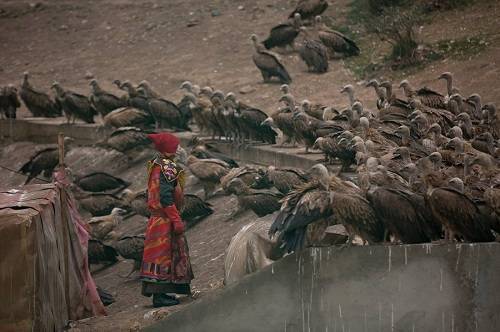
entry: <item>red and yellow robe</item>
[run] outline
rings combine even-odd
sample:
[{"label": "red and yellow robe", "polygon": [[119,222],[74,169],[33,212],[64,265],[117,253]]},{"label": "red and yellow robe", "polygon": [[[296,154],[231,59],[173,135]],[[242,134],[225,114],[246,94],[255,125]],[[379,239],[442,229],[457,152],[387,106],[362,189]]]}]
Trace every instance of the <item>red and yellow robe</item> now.
[{"label": "red and yellow robe", "polygon": [[158,157],[148,163],[148,207],[151,213],[147,227],[145,237],[143,259],[141,270],[141,277],[143,281],[143,294],[148,296],[155,293],[167,293],[190,294],[190,281],[194,278],[190,262],[188,246],[185,236],[174,234],[172,223],[161,210],[172,202],[180,211],[183,197],[183,188],[185,180],[184,172],[174,161],[162,157]]}]

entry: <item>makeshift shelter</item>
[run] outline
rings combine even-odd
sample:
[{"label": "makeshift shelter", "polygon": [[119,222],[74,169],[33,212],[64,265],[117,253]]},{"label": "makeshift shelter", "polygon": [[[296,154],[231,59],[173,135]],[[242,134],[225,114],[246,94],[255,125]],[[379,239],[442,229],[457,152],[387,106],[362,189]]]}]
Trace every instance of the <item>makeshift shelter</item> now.
[{"label": "makeshift shelter", "polygon": [[88,233],[78,213],[72,196],[66,189],[66,183],[63,172],[58,172],[55,184],[32,185],[10,190],[0,190],[0,331],[61,331],[69,321],[97,315],[105,315],[105,310],[98,296],[95,284],[89,272],[87,255]]}]

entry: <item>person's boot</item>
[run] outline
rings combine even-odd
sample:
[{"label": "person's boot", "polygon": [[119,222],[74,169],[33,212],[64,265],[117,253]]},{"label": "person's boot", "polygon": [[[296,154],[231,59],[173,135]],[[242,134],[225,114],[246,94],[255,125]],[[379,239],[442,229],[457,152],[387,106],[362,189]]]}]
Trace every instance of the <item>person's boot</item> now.
[{"label": "person's boot", "polygon": [[157,308],[160,307],[167,306],[171,306],[179,304],[179,301],[173,296],[172,296],[165,294],[153,294],[153,307]]}]

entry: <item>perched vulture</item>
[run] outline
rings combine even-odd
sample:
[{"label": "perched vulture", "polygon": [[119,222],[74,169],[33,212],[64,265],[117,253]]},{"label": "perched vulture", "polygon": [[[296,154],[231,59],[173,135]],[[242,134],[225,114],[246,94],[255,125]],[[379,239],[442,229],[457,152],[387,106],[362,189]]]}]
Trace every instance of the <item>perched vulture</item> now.
[{"label": "perched vulture", "polygon": [[280,24],[272,28],[269,36],[263,43],[266,49],[270,49],[276,47],[285,47],[290,46],[293,48],[294,41],[300,32],[301,20],[300,14],[296,13],[293,17],[291,21],[286,23]]},{"label": "perched vulture", "polygon": [[[52,173],[59,162],[59,153],[57,147],[49,147],[38,152],[30,158],[28,162],[21,167],[20,172],[24,174],[28,175],[28,177],[24,184],[28,184],[32,179],[36,177],[43,172],[43,175],[48,178],[51,177]],[[72,138],[66,137],[64,138],[65,146],[65,154],[71,149]]]},{"label": "perched vulture", "polygon": [[17,110],[20,106],[20,102],[17,93],[17,88],[10,84],[0,89],[0,119],[6,118],[15,119]]},{"label": "perched vulture", "polygon": [[318,137],[326,136],[330,134],[334,134],[338,132],[343,131],[343,128],[335,123],[327,121],[322,121],[308,115],[304,112],[296,111],[293,117],[295,134],[298,141],[305,143],[305,152],[308,153],[310,148],[313,146]]},{"label": "perched vulture", "polygon": [[117,251],[119,255],[126,259],[131,259],[135,262],[131,271],[127,276],[127,277],[131,275],[134,271],[140,270],[141,266],[144,248],[144,243],[145,237],[142,235],[137,235],[131,236],[127,235],[122,237],[113,243],[113,247]]},{"label": "perched vulture", "polygon": [[100,240],[104,240],[108,238],[110,233],[123,221],[123,216],[126,212],[126,210],[116,207],[112,209],[111,214],[104,216],[99,216],[91,218],[88,223],[90,228],[90,233],[93,238]]},{"label": "perched vulture", "polygon": [[331,29],[326,26],[322,21],[321,16],[316,16],[315,21],[315,28],[318,32],[318,37],[325,47],[333,53],[339,53],[345,56],[356,56],[360,54],[360,50],[354,41],[349,38],[343,34],[337,31]]},{"label": "perched vulture", "polygon": [[232,168],[234,168],[239,167],[238,163],[233,159],[226,155],[220,152],[212,151],[211,151],[207,149],[202,145],[200,145],[195,147],[191,150],[191,154],[200,159],[218,159],[223,161],[227,163]]},{"label": "perched vulture", "polygon": [[414,90],[408,80],[404,80],[400,82],[400,86],[404,91],[405,95],[409,100],[414,99],[418,99],[424,105],[428,107],[440,109],[446,109],[446,101],[445,97],[441,94],[426,87],[424,87],[418,90]]},{"label": "perched vulture", "polygon": [[213,193],[213,192],[216,187],[220,182],[221,178],[228,173],[230,169],[230,165],[223,161],[216,159],[200,159],[192,155],[187,158],[187,165],[189,169],[194,176],[199,179],[204,189],[205,199],[209,198]]},{"label": "perched vulture", "polygon": [[243,167],[231,169],[225,176],[221,178],[221,186],[228,194],[232,193],[229,190],[228,185],[232,180],[237,178],[243,181],[244,184],[251,187],[255,189],[268,188],[270,184],[264,181],[267,179],[260,179],[265,176],[262,169],[252,167],[248,166]]},{"label": "perched vulture", "polygon": [[286,194],[297,187],[304,184],[308,179],[307,174],[303,171],[299,169],[291,168],[277,168],[273,166],[269,166],[267,170],[266,175],[270,183],[276,187],[281,193]]},{"label": "perched vulture", "polygon": [[310,19],[322,14],[328,7],[328,2],[325,0],[299,0],[293,12],[289,16],[289,18],[293,18],[296,13],[300,14],[303,19]]},{"label": "perched vulture", "polygon": [[375,79],[371,79],[366,85],[366,87],[373,87],[378,98],[377,101],[376,106],[377,104],[377,109],[379,110],[383,109],[386,105],[387,101],[387,97],[385,91],[380,85],[380,83]]},{"label": "perched vulture", "polygon": [[104,244],[99,240],[90,238],[88,242],[88,260],[90,264],[112,264],[117,262],[118,260],[117,258],[118,254],[114,248],[110,246]]},{"label": "perched vulture", "polygon": [[296,146],[296,140],[294,127],[293,122],[293,113],[290,111],[284,110],[286,111],[278,111],[276,112],[261,123],[261,126],[267,126],[273,129],[276,128],[282,132],[284,136],[284,139],[281,145],[282,147],[286,143],[291,143]]},{"label": "perched vulture", "polygon": [[74,124],[77,118],[87,123],[94,123],[94,116],[97,115],[97,111],[95,109],[91,104],[89,100],[86,96],[73,92],[69,90],[64,90],[58,82],[54,82],[52,86],[56,93],[56,101],[60,104],[67,119],[67,121],[69,124],[71,120]]},{"label": "perched vulture", "polygon": [[36,117],[57,117],[62,115],[62,110],[60,104],[52,100],[50,96],[47,94],[34,89],[28,81],[29,73],[25,71],[23,82],[19,94],[24,103],[29,111]]},{"label": "perched vulture", "polygon": [[121,196],[124,205],[128,206],[135,214],[140,215],[146,217],[150,217],[150,212],[148,208],[147,201],[147,190],[145,189],[134,192],[129,189],[124,189]]},{"label": "perched vulture", "polygon": [[417,194],[404,190],[382,186],[382,187],[373,186],[367,193],[366,196],[377,216],[384,224],[387,230],[399,240],[403,243],[408,244],[429,242],[440,238],[440,227],[436,225],[428,214],[423,197]]},{"label": "perched vulture", "polygon": [[144,95],[140,94],[138,90],[128,81],[121,82],[116,80],[113,82],[122,90],[127,92],[126,101],[128,106],[147,112],[149,115],[149,110],[148,99]]},{"label": "perched vulture", "polygon": [[123,127],[127,127],[134,126],[142,128],[148,127],[155,122],[149,113],[143,110],[137,108],[129,107],[124,107],[115,110],[107,114],[103,119],[105,126],[118,128]]},{"label": "perched vulture", "polygon": [[[320,73],[324,73],[328,71],[328,61],[329,57],[327,48],[320,42],[315,40],[306,38],[303,43],[299,48],[299,53],[300,57],[306,64],[308,68],[308,71],[313,72]],[[305,29],[304,27],[300,29]]]},{"label": "perched vulture", "polygon": [[453,188],[443,187],[435,187],[436,178],[436,174],[432,173],[425,175],[428,187],[426,195],[426,201],[428,206],[435,221],[442,225],[445,231],[445,239],[452,242],[456,236],[468,242],[487,242],[494,241],[495,238],[490,230],[490,225],[486,216],[482,214],[477,205],[464,194]]},{"label": "perched vulture", "polygon": [[126,102],[122,99],[110,93],[103,90],[95,79],[92,79],[90,83],[91,88],[90,101],[97,111],[103,117],[112,111],[119,108],[126,106]]},{"label": "perched vulture", "polygon": [[129,186],[130,183],[109,174],[102,172],[97,172],[88,174],[76,180],[75,183],[81,188],[86,191],[91,192],[119,191]]},{"label": "perched vulture", "polygon": [[147,135],[142,129],[135,127],[120,127],[112,132],[105,142],[98,144],[117,150],[121,152],[125,152],[131,150],[135,148],[143,148],[151,144],[151,142]]},{"label": "perched vulture", "polygon": [[258,217],[262,217],[275,211],[279,210],[281,205],[280,201],[283,196],[281,193],[270,190],[264,190],[266,189],[258,190],[249,188],[241,179],[235,178],[228,183],[227,187],[227,191],[236,196],[238,200],[238,209],[231,215],[230,219],[233,219],[237,216],[247,210],[252,210]]},{"label": "perched vulture", "polygon": [[186,228],[188,229],[194,226],[200,221],[214,212],[210,203],[204,201],[196,195],[189,194],[185,194],[184,197],[183,205],[180,212],[182,220],[186,222]]},{"label": "perched vulture", "polygon": [[272,77],[277,77],[281,83],[286,84],[290,84],[292,80],[288,72],[284,66],[279,59],[277,55],[269,51],[266,51],[263,45],[259,43],[258,38],[255,34],[251,36],[255,51],[253,55],[253,60],[258,69],[260,70],[263,77],[264,82],[269,83]]},{"label": "perched vulture", "polygon": [[118,197],[112,194],[102,193],[86,193],[82,191],[77,187],[73,187],[73,191],[75,195],[77,201],[79,205],[83,210],[87,211],[93,216],[105,216],[111,213],[115,207],[119,207],[124,209],[127,208],[126,204]]},{"label": "perched vulture", "polygon": [[240,127],[243,127],[245,131],[249,133],[251,139],[258,141],[264,142],[270,144],[275,144],[276,142],[277,133],[273,129],[269,127],[265,127],[261,126],[262,122],[267,119],[267,115],[262,111],[256,108],[250,107],[242,107],[242,103],[239,103],[240,106],[237,111],[236,115],[240,123]]}]

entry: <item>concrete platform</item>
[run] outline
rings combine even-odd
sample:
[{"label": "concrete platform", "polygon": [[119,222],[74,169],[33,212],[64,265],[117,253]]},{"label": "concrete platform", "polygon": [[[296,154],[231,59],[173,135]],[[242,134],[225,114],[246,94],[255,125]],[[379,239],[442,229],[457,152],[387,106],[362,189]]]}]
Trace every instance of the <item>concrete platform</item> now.
[{"label": "concrete platform", "polygon": [[286,257],[263,270],[248,276],[236,285],[227,287],[219,292],[200,299],[184,309],[145,329],[150,332],[163,331],[193,332],[217,331],[221,332],[264,331],[310,332],[319,331],[355,332],[390,331],[398,332],[463,331],[492,332],[500,330],[500,244],[496,243],[477,244],[370,246],[344,248],[313,248]]},{"label": "concrete platform", "polygon": [[[0,141],[6,142],[17,141],[31,141],[39,143],[56,143],[58,133],[62,132],[66,135],[74,138],[77,144],[89,145],[105,139],[114,130],[110,128],[106,128],[101,124],[87,124],[79,123],[72,125],[66,124],[65,118],[57,118],[53,119],[41,118],[25,118],[14,120],[0,120]],[[304,148],[279,148],[275,146],[267,145],[254,145],[238,146],[228,142],[212,141],[220,150],[238,160],[249,163],[264,165],[273,165],[279,167],[288,167],[309,168],[323,159],[323,155],[319,153],[304,154]],[[189,140],[197,134],[192,132],[180,132],[176,133],[180,138],[183,145],[186,145]],[[339,166],[335,165],[330,167],[332,171],[337,171]]]}]

